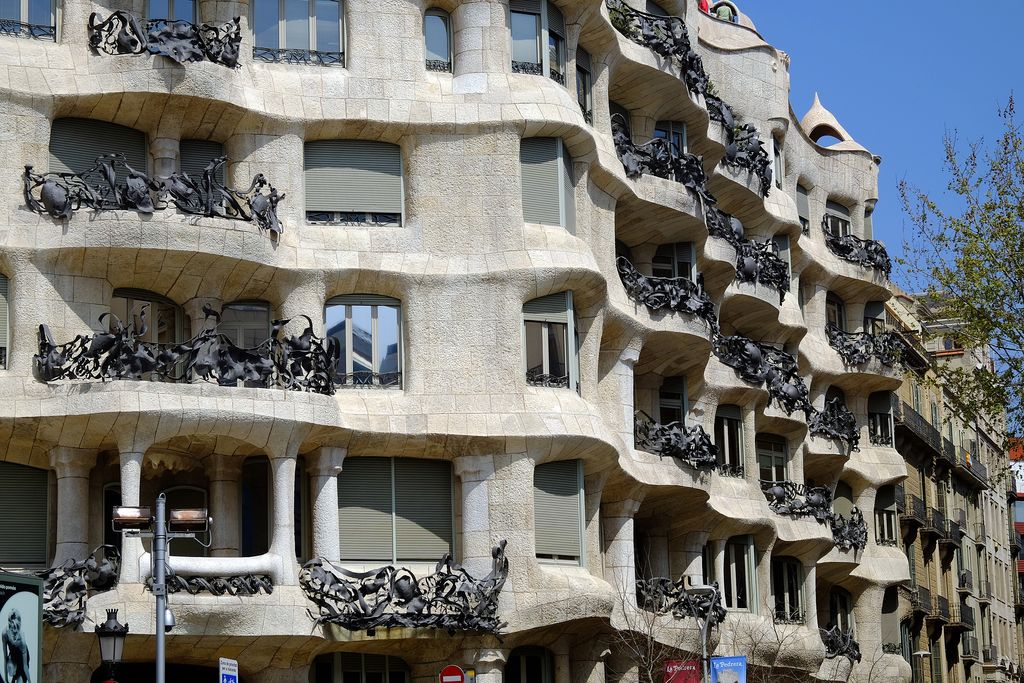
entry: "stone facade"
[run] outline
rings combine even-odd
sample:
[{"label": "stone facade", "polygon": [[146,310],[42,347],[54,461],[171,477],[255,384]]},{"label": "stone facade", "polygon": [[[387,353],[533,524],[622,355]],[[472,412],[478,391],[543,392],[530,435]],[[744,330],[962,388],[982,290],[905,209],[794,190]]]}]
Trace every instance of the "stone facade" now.
[{"label": "stone facade", "polygon": [[[681,53],[668,58],[623,34],[598,0],[563,1],[569,89],[547,76],[512,72],[508,4],[501,1],[345,0],[343,67],[267,63],[253,59],[252,6],[243,0],[197,0],[197,20],[218,25],[240,16],[241,42],[237,69],[208,61],[179,64],[162,55],[102,54],[89,49],[88,17],[120,10],[146,16],[139,0],[65,0],[56,10],[57,41],[0,36],[0,188],[0,271],[9,278],[10,330],[0,418],[6,461],[51,472],[49,562],[83,558],[105,540],[106,492],[116,485],[123,505],[150,505],[159,491],[180,485],[204,492],[214,521],[210,548],[197,558],[172,550],[171,566],[182,577],[270,576],[274,591],[243,596],[177,593],[170,599],[178,624],[167,640],[172,665],[215,666],[218,656],[238,658],[246,682],[319,681],[317,664],[331,653],[387,655],[404,659],[411,680],[426,683],[449,661],[474,669],[477,683],[497,683],[512,665],[531,683],[626,681],[647,675],[623,638],[639,622],[683,659],[701,651],[695,619],[651,614],[635,597],[636,581],[656,577],[719,582],[734,603],[710,640],[713,654],[748,654],[752,680],[908,681],[910,664],[886,647],[886,594],[910,578],[902,548],[868,539],[879,490],[903,481],[907,467],[894,446],[869,439],[869,398],[899,388],[901,371],[875,359],[849,366],[825,332],[837,296],[843,303],[845,333],[870,335],[865,318],[890,296],[885,269],[842,257],[820,226],[829,206],[842,205],[849,236],[868,241],[880,160],[855,143],[818,102],[801,125],[789,107],[789,57],[763,41],[746,15],[735,25],[701,14],[693,1],[667,0],[713,85],[696,89],[681,72]],[[401,389],[338,387],[334,394],[196,382],[41,380],[34,359],[43,323],[57,344],[104,329],[113,297],[141,289],[179,306],[193,335],[208,327],[210,308],[241,300],[267,302],[275,319],[291,319],[282,334],[302,335],[305,314],[316,337],[325,337],[324,305],[331,297],[359,293],[401,300]],[[373,455],[452,461],[454,557],[477,579],[492,567],[492,547],[505,540],[510,569],[498,603],[503,636],[392,627],[368,632],[313,624],[296,557],[339,560],[338,481],[353,460]],[[150,176],[166,176],[177,168],[181,139],[216,140],[229,158],[226,186],[244,188],[261,173],[285,196],[276,209],[285,231],[275,236],[246,221],[184,214],[167,205],[147,216],[135,210],[77,211],[66,221],[33,212],[18,192],[26,164],[46,171],[52,123],[66,117],[117,123],[146,133]],[[335,139],[382,140],[401,149],[404,201],[401,226],[339,226],[308,222],[304,207],[304,142]],[[118,587],[90,596],[83,628],[45,629],[45,681],[80,683],[100,664],[92,626],[113,606],[130,626],[125,662],[152,661],[154,622],[147,551],[139,539],[125,538]],[[683,379],[685,423],[715,437],[719,406],[738,406],[740,450],[726,467],[703,468],[634,448],[636,409],[657,419],[666,378]],[[532,299],[571,290],[578,339],[579,389],[532,386],[524,375],[523,305]],[[581,550],[573,563],[537,559],[533,479],[536,466],[564,460],[582,461]],[[622,286],[616,256],[649,277],[660,244],[691,243],[714,322],[638,304]],[[560,137],[570,157],[575,229],[523,222],[520,139]],[[611,134],[610,100],[628,110],[631,141],[645,144],[664,120],[685,123],[687,146],[708,178],[693,187],[649,173],[630,178]],[[783,445],[781,472],[810,502],[815,485],[829,491],[819,518],[768,507],[758,449],[764,433]],[[266,551],[244,558],[243,463],[251,457],[266,464],[269,533]],[[452,73],[425,69],[423,12],[435,6],[449,13]],[[730,161],[742,125],[751,125],[782,171],[763,188],[756,172]],[[751,242],[777,238],[785,261],[783,281],[738,278]],[[808,422],[838,396],[857,424],[843,439],[809,433]],[[851,525],[856,507],[867,516],[864,541],[845,551],[834,544],[832,491]],[[577,46],[592,58],[591,126],[573,93]],[[708,236],[711,201],[743,224],[743,235]],[[821,632],[836,625],[859,644],[859,657],[827,650]],[[783,557],[798,577],[792,603],[780,609]],[[736,128],[708,115],[715,97],[731,106]],[[514,658],[535,652],[545,664],[529,675]],[[757,366],[761,381],[740,378],[736,363]],[[736,352],[721,352],[721,339],[741,337]],[[830,149],[815,143],[825,133],[843,137]]]}]

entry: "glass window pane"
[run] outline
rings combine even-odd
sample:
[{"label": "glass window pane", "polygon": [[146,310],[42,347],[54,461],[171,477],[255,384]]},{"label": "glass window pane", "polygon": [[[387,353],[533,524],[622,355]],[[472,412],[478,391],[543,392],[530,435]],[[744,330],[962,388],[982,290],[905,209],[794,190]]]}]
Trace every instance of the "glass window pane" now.
[{"label": "glass window pane", "polygon": [[513,61],[536,63],[540,63],[538,49],[539,27],[539,15],[516,12],[511,12],[512,56]]},{"label": "glass window pane", "polygon": [[567,375],[566,364],[566,347],[567,325],[559,323],[548,323],[548,373],[553,376],[558,377],[563,377]]},{"label": "glass window pane", "polygon": [[11,19],[17,21],[22,21],[20,10],[21,5],[20,0],[0,0],[0,18]]},{"label": "glass window pane", "polygon": [[149,5],[149,18],[154,19],[165,19],[170,18],[169,4],[168,0],[150,0]]},{"label": "glass window pane", "polygon": [[327,335],[335,339],[339,346],[340,352],[337,370],[338,374],[346,374],[346,360],[348,353],[345,342],[346,332],[345,323],[346,305],[331,305],[326,307],[325,317]]},{"label": "glass window pane", "polygon": [[378,316],[377,327],[377,341],[380,360],[378,372],[383,373],[393,373],[399,371],[399,312],[397,308],[388,306],[378,306],[377,311]]},{"label": "glass window pane", "polygon": [[447,23],[444,17],[433,14],[427,14],[424,20],[424,33],[426,49],[426,59],[430,60],[449,61],[449,53]]},{"label": "glass window pane", "polygon": [[565,71],[564,56],[564,40],[559,36],[549,30],[549,59],[550,69],[556,73],[564,75]]},{"label": "glass window pane", "polygon": [[193,22],[195,18],[194,11],[194,5],[192,0],[175,0],[174,5],[174,19],[184,21]]},{"label": "glass window pane", "polygon": [[255,43],[257,47],[279,48],[279,28],[280,16],[278,0],[256,0],[254,14],[254,25]]},{"label": "glass window pane", "polygon": [[591,78],[589,72],[581,68],[577,68],[577,99],[581,108],[587,111],[590,111],[590,98],[591,86],[590,82]]},{"label": "glass window pane", "polygon": [[285,12],[285,47],[291,49],[309,49],[309,3],[305,0],[284,0]]},{"label": "glass window pane", "polygon": [[339,0],[316,0],[316,50],[323,52],[341,52],[340,27],[340,16],[341,6]]},{"label": "glass window pane", "polygon": [[728,465],[738,466],[741,464],[740,443],[740,434],[741,424],[738,420],[726,419],[727,435]]},{"label": "glass window pane", "polygon": [[177,310],[175,306],[168,303],[161,302],[152,305],[156,312],[156,319],[151,319],[150,323],[154,329],[156,340],[161,343],[173,343],[181,341],[177,336]]},{"label": "glass window pane", "polygon": [[539,322],[525,321],[526,368],[528,373],[534,373],[541,374],[544,372],[543,363],[543,344],[544,324]]},{"label": "glass window pane", "polygon": [[[52,5],[51,0],[29,0],[29,12],[28,23],[38,25],[50,26],[54,24],[52,13]],[[0,16],[7,16],[1,13]]]},{"label": "glass window pane", "polygon": [[372,306],[362,305],[351,306],[352,342],[351,356],[353,372],[358,373],[362,372],[367,373],[373,371],[372,340]]}]

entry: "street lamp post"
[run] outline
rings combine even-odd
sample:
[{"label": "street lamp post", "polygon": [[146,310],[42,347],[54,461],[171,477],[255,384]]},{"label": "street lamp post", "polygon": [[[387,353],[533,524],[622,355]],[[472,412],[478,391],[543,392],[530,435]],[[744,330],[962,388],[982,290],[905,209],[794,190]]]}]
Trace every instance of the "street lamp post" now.
[{"label": "street lamp post", "polygon": [[107,621],[96,626],[95,630],[99,643],[101,661],[108,666],[110,680],[106,683],[115,683],[114,678],[116,667],[122,659],[124,642],[129,629],[128,624],[120,624],[117,619],[117,609],[107,609]]},{"label": "street lamp post", "polygon": [[155,627],[156,645],[156,683],[166,683],[165,666],[165,634],[175,626],[174,617],[167,605],[166,573],[168,540],[176,538],[196,538],[197,534],[207,532],[212,522],[205,508],[171,510],[169,523],[166,507],[166,495],[162,492],[156,499],[156,515],[151,517],[149,507],[114,507],[112,517],[113,529],[125,535],[153,539],[151,575],[153,579],[152,591],[156,601],[156,623]]},{"label": "street lamp post", "polygon": [[701,661],[702,683],[710,683],[710,672],[708,648],[708,634],[714,614],[721,601],[721,593],[718,585],[696,584],[690,584],[690,577],[687,577],[685,591],[690,596],[708,596],[707,607],[707,612],[701,620],[700,628],[701,646]]}]

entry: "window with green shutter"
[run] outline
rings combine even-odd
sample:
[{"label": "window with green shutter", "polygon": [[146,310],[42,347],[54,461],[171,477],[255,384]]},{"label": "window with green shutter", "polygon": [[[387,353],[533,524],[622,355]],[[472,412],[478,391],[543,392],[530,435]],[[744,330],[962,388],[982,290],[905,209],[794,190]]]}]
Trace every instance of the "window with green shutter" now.
[{"label": "window with green shutter", "polygon": [[8,352],[10,340],[9,303],[9,279],[4,275],[0,274],[0,368],[6,369],[8,361]]},{"label": "window with green shutter", "polygon": [[567,562],[579,564],[583,554],[582,531],[582,508],[583,500],[582,477],[582,462],[578,460],[564,460],[536,466],[534,473],[534,510],[536,553],[538,559]]},{"label": "window with green shutter", "polygon": [[520,153],[523,214],[524,222],[565,227],[572,234],[575,229],[573,172],[571,160],[561,138],[526,138],[521,141]]},{"label": "window with green shutter", "polygon": [[46,565],[48,552],[48,471],[9,462],[0,462],[0,517],[4,522],[0,527],[0,566],[13,567],[24,567]]},{"label": "window with green shutter", "polygon": [[404,458],[362,457],[346,459],[343,471],[338,477],[339,509],[339,537],[342,561],[361,562],[435,562],[453,549],[452,465],[446,461]]},{"label": "window with green shutter", "polygon": [[[179,171],[188,174],[196,183],[201,183],[205,168],[215,159],[225,154],[223,144],[214,141],[194,139],[182,139],[179,144]],[[217,172],[217,181],[224,185],[224,165]]]},{"label": "window with green shutter", "polygon": [[[148,161],[146,137],[143,132],[120,125],[97,120],[76,118],[62,118],[52,122],[49,147],[49,172],[82,174],[94,167],[97,157],[107,154],[119,153],[124,155],[124,161],[136,171],[148,174]],[[117,182],[123,182],[126,176],[123,168],[118,167]]]},{"label": "window with green shutter", "polygon": [[403,209],[403,168],[400,148],[396,144],[365,140],[324,140],[306,142],[304,156],[305,180],[305,208],[308,222],[344,225],[401,225]]}]

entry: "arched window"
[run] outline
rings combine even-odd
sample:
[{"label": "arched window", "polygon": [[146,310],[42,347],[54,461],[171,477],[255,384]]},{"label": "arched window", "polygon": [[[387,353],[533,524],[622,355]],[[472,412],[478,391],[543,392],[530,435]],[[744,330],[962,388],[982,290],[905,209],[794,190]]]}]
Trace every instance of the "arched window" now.
[{"label": "arched window", "polygon": [[837,587],[833,587],[829,593],[829,618],[828,627],[837,626],[844,632],[849,632],[854,628],[853,611],[853,602],[851,594],[843,588]]},{"label": "arched window", "polygon": [[616,102],[609,100],[609,114],[613,130],[616,123],[622,125],[625,129],[626,135],[631,137],[631,115],[629,110]]},{"label": "arched window", "polygon": [[826,211],[824,219],[824,229],[835,238],[839,238],[850,234],[851,228],[851,213],[848,208],[834,201],[828,201],[826,204]]},{"label": "arched window", "polygon": [[179,21],[196,22],[196,9],[194,0],[148,0],[148,10],[147,15],[150,20],[165,19]]},{"label": "arched window", "polygon": [[426,11],[424,17],[424,32],[426,67],[428,71],[447,72],[452,71],[451,40],[451,25],[449,15],[441,9],[431,8]]},{"label": "arched window", "polygon": [[718,448],[718,458],[720,473],[743,477],[744,468],[742,416],[740,407],[735,405],[720,405],[716,410],[714,433],[715,443]]},{"label": "arched window", "polygon": [[221,312],[221,319],[218,330],[234,344],[242,348],[254,348],[266,340],[270,335],[271,329],[269,304],[261,301],[237,301],[225,305]]},{"label": "arched window", "polygon": [[840,405],[846,406],[846,401],[845,392],[837,386],[829,386],[826,391],[825,398],[826,405],[839,398]]},{"label": "arched window", "polygon": [[[93,119],[63,118],[52,122],[49,146],[49,172],[82,174],[93,168],[98,156],[114,153],[123,154],[125,162],[136,170],[144,173],[148,172],[148,161],[146,137],[143,132],[123,126]],[[126,170],[118,164],[116,182],[121,183],[126,179]],[[96,183],[101,188],[106,183]]]},{"label": "arched window", "polygon": [[777,188],[782,189],[784,176],[783,145],[782,141],[773,135],[772,140],[773,172],[774,182]]},{"label": "arched window", "polygon": [[593,99],[592,95],[593,75],[590,53],[578,46],[576,54],[576,78],[577,100],[582,112],[584,120],[589,124],[593,125]]},{"label": "arched window", "polygon": [[574,564],[581,564],[583,553],[583,469],[581,460],[562,460],[536,466],[534,473],[534,523],[536,550],[536,557],[542,561]]},{"label": "arched window", "polygon": [[[165,344],[181,343],[186,337],[185,321],[181,308],[175,303],[164,296],[143,290],[124,288],[114,289],[110,310],[124,325],[133,325],[140,331],[143,325],[142,316],[145,311],[146,334],[139,338],[147,342]],[[115,321],[111,320],[109,324],[114,325]]]},{"label": "arched window", "polygon": [[520,647],[511,652],[504,668],[503,683],[553,683],[554,675],[554,662],[550,651],[540,647]]},{"label": "arched window", "polygon": [[897,533],[896,502],[894,485],[887,485],[879,488],[876,493],[874,514],[875,520],[875,535],[876,543],[888,546],[896,546],[898,538]]},{"label": "arched window", "polygon": [[739,13],[735,6],[728,2],[717,2],[712,7],[712,12],[714,16],[721,20],[733,23],[738,23],[739,19]]},{"label": "arched window", "polygon": [[902,643],[899,613],[899,602],[898,589],[894,586],[888,586],[883,593],[881,623],[883,649],[888,645],[893,650]]},{"label": "arched window", "polygon": [[399,300],[390,297],[368,294],[355,294],[336,297],[329,300],[325,308],[326,332],[337,341],[341,349],[335,380],[341,386],[376,386],[392,388],[402,388],[401,305]]},{"label": "arched window", "polygon": [[796,190],[796,200],[799,220],[801,225],[802,232],[809,235],[810,228],[809,190],[803,185],[798,183]]},{"label": "arched window", "polygon": [[869,396],[868,405],[869,431],[869,440],[873,445],[882,446],[893,446],[892,436],[893,432],[892,417],[892,393],[887,391],[873,393]]},{"label": "arched window", "polygon": [[756,563],[754,543],[752,537],[747,535],[730,537],[725,546],[725,571],[723,593],[726,607],[733,609],[755,611],[756,601]]},{"label": "arched window", "polygon": [[345,66],[344,54],[343,5],[341,0],[255,0],[253,7],[254,58],[271,62],[286,61],[290,63]]},{"label": "arched window", "polygon": [[762,433],[756,435],[755,444],[759,468],[759,476],[761,481],[784,481],[788,479],[788,451],[786,438],[773,434]]},{"label": "arched window", "polygon": [[310,671],[310,683],[410,683],[410,668],[407,663],[398,657],[383,655],[345,652],[323,654],[316,657]]},{"label": "arched window", "polygon": [[561,138],[543,137],[521,139],[520,153],[522,204],[524,222],[560,226],[573,233],[575,228],[575,202],[571,158]]},{"label": "arched window", "polygon": [[[168,512],[174,509],[185,509],[208,508],[206,489],[193,486],[182,485],[169,488],[164,491],[166,495],[166,508]],[[201,557],[207,555],[207,549],[200,543],[198,538],[172,539],[169,549],[170,556]]]},{"label": "arched window", "polygon": [[[46,564],[48,557],[49,523],[48,474],[46,470],[8,462],[0,462],[0,517],[4,522],[0,527],[0,566],[11,567],[38,567]],[[75,511],[64,510],[58,514],[79,514]]]},{"label": "arched window", "polygon": [[688,407],[688,399],[686,391],[686,378],[682,376],[676,377],[665,377],[659,392],[659,421],[663,426],[672,423],[685,424],[686,415]]},{"label": "arched window", "polygon": [[830,323],[836,325],[841,331],[846,331],[847,327],[846,315],[844,302],[837,296],[830,292],[826,296],[826,323]]},{"label": "arched window", "polygon": [[774,605],[774,618],[777,623],[802,624],[805,620],[802,596],[802,591],[804,576],[803,566],[796,558],[781,556],[771,558],[771,575]]},{"label": "arched window", "polygon": [[305,209],[308,222],[349,225],[401,226],[404,200],[403,168],[400,148],[396,144],[366,140],[322,140],[305,142],[304,151]]},{"label": "arched window", "polygon": [[578,391],[579,376],[575,322],[572,293],[568,291],[546,296],[526,302],[523,307],[523,351],[527,383],[535,386],[562,387],[572,388]]}]

